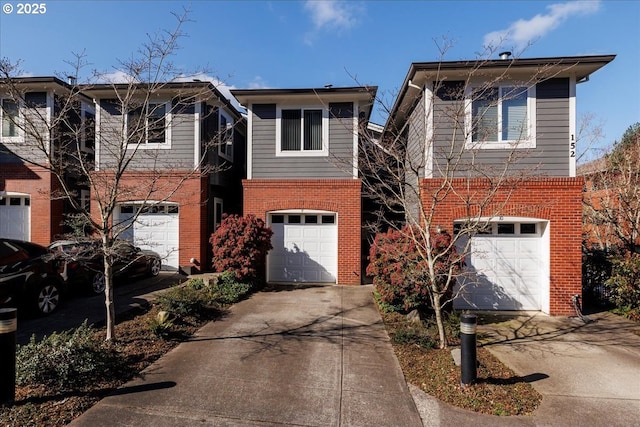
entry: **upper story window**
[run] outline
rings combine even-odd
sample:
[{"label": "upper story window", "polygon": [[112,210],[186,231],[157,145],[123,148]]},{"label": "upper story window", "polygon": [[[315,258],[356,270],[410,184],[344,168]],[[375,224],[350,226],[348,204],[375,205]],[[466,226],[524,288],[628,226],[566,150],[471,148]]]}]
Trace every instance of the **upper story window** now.
[{"label": "upper story window", "polygon": [[496,149],[519,148],[535,148],[535,86],[530,88],[514,85],[503,85],[492,87],[472,88],[467,91],[467,139],[466,144],[468,148]]},{"label": "upper story window", "polygon": [[92,106],[87,104],[83,103],[81,107],[81,120],[82,124],[81,141],[81,146],[83,150],[90,151],[94,149],[95,145],[95,128],[96,124],[95,119],[95,111]]},{"label": "upper story window", "polygon": [[294,108],[284,107],[277,110],[276,123],[276,129],[277,141],[276,154],[280,156],[303,156],[307,155],[316,156],[320,155],[324,156],[328,155],[328,110],[323,108]]},{"label": "upper story window", "polygon": [[220,156],[230,161],[233,161],[233,120],[228,116],[220,109],[219,124],[220,122],[218,152]]},{"label": "upper story window", "polygon": [[19,128],[18,124],[19,116],[19,108],[17,103],[9,99],[2,99],[1,102],[0,114],[1,122],[1,134],[3,138],[14,138],[19,136]]},{"label": "upper story window", "polygon": [[171,118],[170,109],[170,103],[166,102],[154,103],[150,103],[146,106],[137,108],[127,113],[127,124],[128,142],[130,145],[139,144],[139,148],[170,148],[171,141],[170,122]]}]

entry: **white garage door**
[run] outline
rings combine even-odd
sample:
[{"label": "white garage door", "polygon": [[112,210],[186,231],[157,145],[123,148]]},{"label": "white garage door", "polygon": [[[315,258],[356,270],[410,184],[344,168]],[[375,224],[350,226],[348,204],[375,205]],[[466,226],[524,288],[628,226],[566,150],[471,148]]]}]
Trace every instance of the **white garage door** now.
[{"label": "white garage door", "polygon": [[[171,204],[161,204],[143,208],[143,212],[141,212],[133,226],[124,232],[121,237],[132,242],[140,248],[155,251],[162,256],[163,269],[175,271],[179,269],[179,206]],[[130,220],[141,206],[133,204],[119,206],[119,220],[124,223]]]},{"label": "white garage door", "polygon": [[479,234],[472,237],[470,252],[466,259],[465,276],[458,281],[459,296],[454,300],[454,308],[459,309],[503,310],[541,310],[545,283],[544,274],[546,262],[544,258],[545,252],[541,235],[542,223],[498,223],[492,225],[491,230],[485,234]]},{"label": "white garage door", "polygon": [[6,196],[1,196],[0,201],[0,237],[28,241],[30,240],[30,200],[29,196],[11,195]]},{"label": "white garage door", "polygon": [[337,271],[337,219],[335,213],[310,213],[296,214],[271,214],[269,222],[273,232],[272,242],[273,248],[269,253],[267,261],[267,280],[271,282],[299,282],[322,283],[336,283]]}]

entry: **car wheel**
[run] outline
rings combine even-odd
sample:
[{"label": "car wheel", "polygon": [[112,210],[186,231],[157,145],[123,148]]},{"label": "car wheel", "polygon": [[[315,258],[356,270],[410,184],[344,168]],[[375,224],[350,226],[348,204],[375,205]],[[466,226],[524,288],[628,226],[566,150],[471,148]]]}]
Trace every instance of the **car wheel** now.
[{"label": "car wheel", "polygon": [[35,303],[36,303],[35,307],[38,313],[42,315],[46,315],[50,314],[56,310],[60,302],[60,291],[58,286],[53,283],[46,283],[37,288]]},{"label": "car wheel", "polygon": [[159,259],[155,258],[151,261],[149,272],[151,276],[156,276],[160,273],[161,267],[161,262]]},{"label": "car wheel", "polygon": [[93,276],[91,283],[91,291],[96,295],[104,293],[106,286],[106,282],[104,274],[105,273],[99,272]]}]

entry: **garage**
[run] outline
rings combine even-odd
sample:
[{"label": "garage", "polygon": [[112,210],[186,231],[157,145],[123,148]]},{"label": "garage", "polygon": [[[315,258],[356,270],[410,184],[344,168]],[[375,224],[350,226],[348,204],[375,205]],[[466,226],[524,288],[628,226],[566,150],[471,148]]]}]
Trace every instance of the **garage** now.
[{"label": "garage", "polygon": [[[143,207],[135,223],[128,229],[121,234],[121,238],[131,241],[134,245],[144,249],[155,251],[161,255],[163,264],[163,270],[177,271],[179,267],[179,206],[175,204],[159,204],[157,205]],[[129,223],[135,214],[142,207],[138,204],[121,204],[118,210],[118,221],[125,224]]]},{"label": "garage", "polygon": [[273,232],[272,241],[273,249],[269,252],[267,260],[267,281],[272,282],[279,282],[336,283],[338,238],[337,217],[335,213],[329,212],[279,212],[269,214],[269,224]]},{"label": "garage", "polygon": [[486,230],[472,237],[469,253],[465,259],[466,264],[464,274],[458,281],[454,303],[455,309],[505,310],[545,310],[548,298],[549,276],[549,247],[546,230],[546,222],[529,220],[511,221],[490,223]]},{"label": "garage", "polygon": [[27,195],[0,195],[0,237],[28,241],[30,240],[30,197]]}]

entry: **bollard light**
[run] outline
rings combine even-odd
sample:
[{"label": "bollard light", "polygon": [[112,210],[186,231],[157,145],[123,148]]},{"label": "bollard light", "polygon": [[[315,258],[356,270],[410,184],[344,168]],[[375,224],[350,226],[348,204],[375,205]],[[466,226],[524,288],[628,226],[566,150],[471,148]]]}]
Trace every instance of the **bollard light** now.
[{"label": "bollard light", "polygon": [[9,403],[15,401],[15,386],[16,364],[16,342],[17,320],[17,308],[0,308],[0,404]]},{"label": "bollard light", "polygon": [[461,339],[461,385],[466,386],[472,384],[476,381],[477,375],[477,359],[476,340],[477,318],[475,314],[462,314],[460,327]]}]

